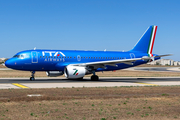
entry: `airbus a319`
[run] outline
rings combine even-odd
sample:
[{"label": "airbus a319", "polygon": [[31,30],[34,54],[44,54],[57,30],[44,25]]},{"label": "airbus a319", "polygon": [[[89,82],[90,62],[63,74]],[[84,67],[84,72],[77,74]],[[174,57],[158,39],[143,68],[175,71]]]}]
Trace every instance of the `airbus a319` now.
[{"label": "airbus a319", "polygon": [[36,71],[45,71],[48,77],[49,76],[60,76],[64,74],[66,78],[71,79],[83,79],[84,76],[88,74],[93,74],[90,79],[95,81],[99,80],[99,78],[96,74],[96,72],[118,70],[136,66],[143,64],[145,64],[150,61],[159,59],[164,56],[169,56],[167,55],[160,55],[152,54],[157,28],[157,26],[150,26],[145,32],[139,40],[134,47],[134,48],[129,51],[125,52],[113,51],[88,51],[66,50],[37,50],[39,49],[21,51],[5,62],[5,65],[9,68],[11,68],[17,70],[29,71],[32,73],[30,79],[31,80],[35,80],[35,79],[34,75]]}]

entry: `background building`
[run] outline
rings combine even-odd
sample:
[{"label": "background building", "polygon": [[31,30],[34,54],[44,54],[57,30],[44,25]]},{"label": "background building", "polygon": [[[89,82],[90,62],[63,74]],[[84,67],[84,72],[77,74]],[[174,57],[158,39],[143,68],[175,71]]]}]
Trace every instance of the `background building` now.
[{"label": "background building", "polygon": [[170,59],[162,59],[154,61],[153,61],[146,64],[153,65],[157,65],[170,66],[179,66],[180,64],[180,62],[179,61],[175,61]]},{"label": "background building", "polygon": [[0,63],[4,62],[6,59],[7,58],[0,58]]}]

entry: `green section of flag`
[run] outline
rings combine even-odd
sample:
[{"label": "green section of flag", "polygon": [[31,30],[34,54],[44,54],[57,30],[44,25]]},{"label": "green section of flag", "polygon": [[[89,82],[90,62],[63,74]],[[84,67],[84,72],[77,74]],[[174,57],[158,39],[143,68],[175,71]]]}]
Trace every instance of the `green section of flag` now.
[{"label": "green section of flag", "polygon": [[77,75],[76,74],[78,70],[76,70],[73,75]]},{"label": "green section of flag", "polygon": [[149,52],[151,48],[150,49],[152,39],[154,26],[152,27],[151,36],[149,41],[149,45],[147,53],[149,54],[149,58],[150,56]]}]

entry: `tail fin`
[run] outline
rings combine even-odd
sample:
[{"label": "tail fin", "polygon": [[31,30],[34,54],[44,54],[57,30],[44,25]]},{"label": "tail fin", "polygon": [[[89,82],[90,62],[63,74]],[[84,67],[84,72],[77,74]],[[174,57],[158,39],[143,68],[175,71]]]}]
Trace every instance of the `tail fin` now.
[{"label": "tail fin", "polygon": [[157,30],[157,26],[150,26],[145,32],[139,40],[131,51],[136,51],[144,53],[148,53],[151,58],[153,56],[152,52],[154,44],[156,33]]}]

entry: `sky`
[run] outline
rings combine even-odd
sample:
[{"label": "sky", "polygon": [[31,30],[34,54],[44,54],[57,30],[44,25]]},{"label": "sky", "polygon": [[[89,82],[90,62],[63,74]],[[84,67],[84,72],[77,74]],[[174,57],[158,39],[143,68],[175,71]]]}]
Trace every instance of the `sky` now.
[{"label": "sky", "polygon": [[10,58],[18,52],[35,48],[40,49],[49,49],[72,50],[95,50],[102,51],[105,49],[108,51],[120,51],[124,50],[126,51],[131,50],[147,28],[151,25],[158,25],[156,36],[153,52],[155,54],[173,54],[173,56],[168,57],[164,57],[164,59],[172,59],[176,61],[180,61],[180,23],[180,0],[130,0],[0,0],[0,57]]}]

